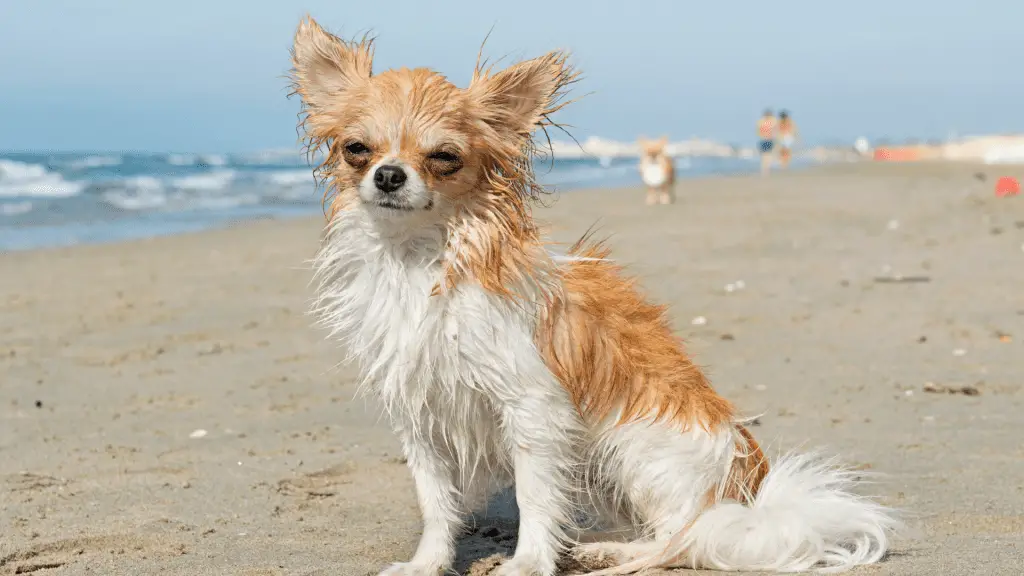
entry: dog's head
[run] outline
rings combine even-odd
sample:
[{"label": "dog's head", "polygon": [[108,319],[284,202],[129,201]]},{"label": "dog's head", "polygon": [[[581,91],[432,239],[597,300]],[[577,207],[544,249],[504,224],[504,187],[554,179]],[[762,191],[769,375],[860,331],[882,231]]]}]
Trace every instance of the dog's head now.
[{"label": "dog's head", "polygon": [[401,227],[440,220],[465,208],[478,213],[504,203],[520,207],[535,189],[529,161],[533,129],[544,122],[548,114],[558,108],[563,89],[574,78],[564,55],[557,52],[492,73],[478,67],[468,88],[460,89],[431,69],[394,69],[374,74],[372,41],[346,42],[327,32],[309,17],[297,27],[292,54],[292,81],[304,104],[303,128],[309,144],[326,152],[320,173],[333,195],[334,209],[364,209],[381,225]]},{"label": "dog's head", "polygon": [[668,140],[667,136],[663,136],[656,140],[648,140],[642,137],[637,140],[643,157],[649,161],[654,161],[659,159],[666,154],[665,148],[668,144]]}]

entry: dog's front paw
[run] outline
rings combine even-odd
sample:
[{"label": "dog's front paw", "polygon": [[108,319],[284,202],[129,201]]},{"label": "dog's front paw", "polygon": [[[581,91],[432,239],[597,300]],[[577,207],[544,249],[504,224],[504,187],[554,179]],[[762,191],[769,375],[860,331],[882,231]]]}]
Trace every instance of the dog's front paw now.
[{"label": "dog's front paw", "polygon": [[409,563],[395,563],[384,570],[380,572],[379,576],[437,576],[441,573],[441,569],[437,567],[432,567]]},{"label": "dog's front paw", "polygon": [[557,567],[552,563],[547,563],[528,557],[517,556],[510,559],[497,568],[492,574],[494,576],[554,576]]}]

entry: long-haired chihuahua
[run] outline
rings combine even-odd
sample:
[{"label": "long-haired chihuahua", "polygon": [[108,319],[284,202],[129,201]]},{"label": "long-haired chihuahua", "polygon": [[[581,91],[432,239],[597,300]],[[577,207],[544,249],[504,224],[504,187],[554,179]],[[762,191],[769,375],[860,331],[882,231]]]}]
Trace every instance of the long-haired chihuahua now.
[{"label": "long-haired chihuahua", "polygon": [[[586,237],[561,256],[548,248],[530,214],[539,189],[532,172],[533,132],[564,104],[563,96],[577,75],[559,51],[497,71],[478,63],[468,87],[459,88],[429,69],[372,70],[372,41],[345,42],[306,18],[294,37],[292,81],[303,103],[302,127],[308,145],[325,151],[316,170],[329,193],[328,223],[315,261],[317,317],[359,366],[364,386],[383,402],[408,459],[424,524],[419,546],[410,560],[384,569],[386,575],[435,576],[452,565],[456,539],[468,514],[497,491],[514,485],[520,517],[516,552],[495,572],[503,576],[552,576],[562,553],[606,563],[596,574],[625,574],[657,566],[792,571],[821,567],[842,568],[881,560],[896,522],[890,509],[855,494],[856,475],[825,458],[793,454],[769,463],[729,402],[717,394],[672,332],[663,307],[647,301],[599,243]],[[604,542],[575,545],[573,533],[583,509],[630,522],[643,538],[629,543]]]}]

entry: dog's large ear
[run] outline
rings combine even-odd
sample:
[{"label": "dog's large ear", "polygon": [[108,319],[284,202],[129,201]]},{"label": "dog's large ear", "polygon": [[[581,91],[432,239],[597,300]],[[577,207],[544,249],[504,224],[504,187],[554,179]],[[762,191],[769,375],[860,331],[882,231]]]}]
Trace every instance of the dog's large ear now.
[{"label": "dog's large ear", "polygon": [[663,135],[658,139],[658,143],[662,146],[668,145],[669,139],[667,135]]},{"label": "dog's large ear", "polygon": [[295,88],[307,106],[314,110],[321,109],[334,97],[352,87],[369,79],[372,73],[373,46],[371,40],[367,38],[359,42],[346,42],[324,30],[315,20],[308,16],[301,21],[295,34],[292,52],[292,78]]},{"label": "dog's large ear", "polygon": [[559,102],[564,90],[576,77],[565,53],[556,51],[541,57],[516,64],[492,75],[489,70],[476,69],[468,91],[484,121],[498,131],[510,131],[517,134],[529,133],[547,115],[562,107]]}]

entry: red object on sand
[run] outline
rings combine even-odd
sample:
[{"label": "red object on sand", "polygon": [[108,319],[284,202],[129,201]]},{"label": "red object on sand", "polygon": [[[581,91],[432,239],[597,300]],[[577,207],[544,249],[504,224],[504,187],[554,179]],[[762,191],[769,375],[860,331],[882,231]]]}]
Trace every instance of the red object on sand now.
[{"label": "red object on sand", "polygon": [[998,197],[1014,196],[1020,193],[1021,189],[1019,181],[1015,178],[1011,177],[1000,177],[996,183],[995,192]]}]

